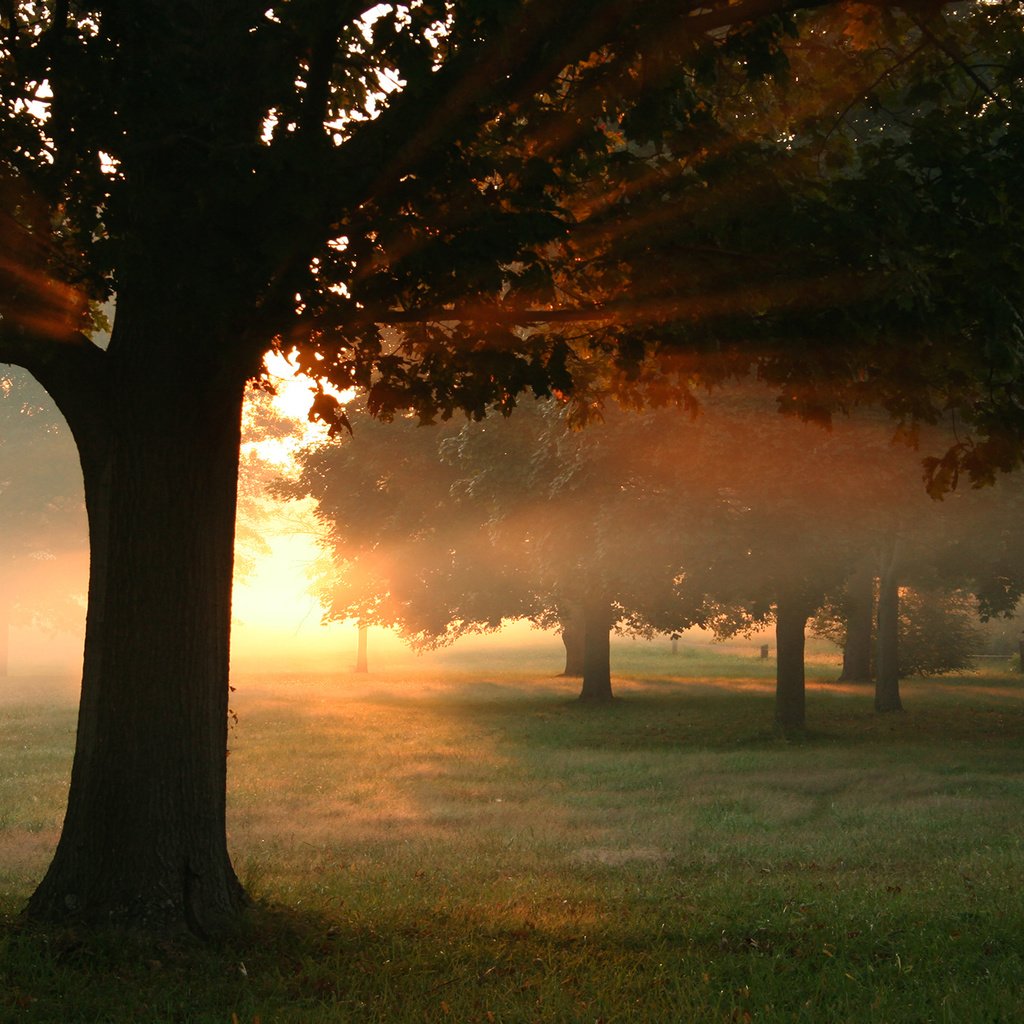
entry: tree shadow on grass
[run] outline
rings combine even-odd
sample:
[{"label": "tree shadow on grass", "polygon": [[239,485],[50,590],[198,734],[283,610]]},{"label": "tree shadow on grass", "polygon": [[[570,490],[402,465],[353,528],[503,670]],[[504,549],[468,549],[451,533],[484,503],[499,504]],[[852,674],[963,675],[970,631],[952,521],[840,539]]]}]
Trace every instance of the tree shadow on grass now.
[{"label": "tree shadow on grass", "polygon": [[537,748],[627,750],[694,746],[730,749],[738,744],[771,744],[777,741],[772,728],[772,694],[768,691],[737,692],[719,687],[654,678],[612,681],[618,696],[610,702],[580,702],[577,693],[558,692],[547,685],[541,694],[519,686],[485,682],[462,688],[458,699],[445,700],[442,712],[468,725],[474,723],[496,729],[508,742]]},{"label": "tree shadow on grass", "polygon": [[20,921],[0,923],[0,966],[6,983],[0,995],[0,1019],[46,1022],[124,1022],[217,1024],[304,1019],[302,1011],[347,1002],[353,1020],[374,988],[365,980],[373,959],[385,960],[388,939],[369,928],[347,926],[316,912],[258,905],[250,909],[232,934],[203,942],[191,936],[158,937],[123,931],[84,930],[73,927],[45,927]]},{"label": "tree shadow on grass", "polygon": [[931,680],[906,683],[908,712],[902,715],[878,714],[873,709],[871,686],[838,691],[809,679],[807,726],[799,735],[781,736],[774,727],[774,688],[761,679],[709,680],[680,680],[655,676],[612,681],[617,699],[605,704],[584,703],[547,685],[541,693],[518,684],[481,681],[462,687],[442,704],[446,716],[484,723],[503,731],[510,742],[545,748],[597,748],[601,750],[783,748],[794,746],[870,745],[935,745],[945,748],[951,743],[995,743],[1002,745],[1024,741],[1024,703],[1018,689],[998,684],[989,691],[987,680]]},{"label": "tree shadow on grass", "polygon": [[572,993],[564,991],[564,976],[575,967],[585,937],[574,928],[550,928],[515,919],[488,921],[434,907],[358,919],[339,906],[334,913],[257,904],[233,936],[207,942],[186,938],[160,939],[123,932],[90,932],[7,923],[0,925],[0,964],[7,985],[0,993],[0,1019],[69,1024],[183,1024],[246,1024],[274,1022],[484,1020],[490,1004],[506,1019],[536,1019],[540,991],[546,1003],[544,1021],[576,1020]]}]

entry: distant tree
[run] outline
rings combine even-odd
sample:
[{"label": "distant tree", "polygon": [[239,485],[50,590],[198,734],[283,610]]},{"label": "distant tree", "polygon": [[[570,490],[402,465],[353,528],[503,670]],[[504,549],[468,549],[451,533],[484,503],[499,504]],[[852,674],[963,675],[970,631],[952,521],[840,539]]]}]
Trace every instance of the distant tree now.
[{"label": "distant tree", "polygon": [[903,710],[899,684],[900,676],[899,667],[900,578],[901,560],[900,539],[890,535],[883,544],[878,584],[877,617],[876,673],[874,707],[877,712],[891,712]]},{"label": "distant tree", "polygon": [[[873,662],[875,569],[874,560],[868,557],[862,557],[847,579],[837,612],[841,619],[841,628],[833,630],[831,637],[842,648],[843,654],[842,670],[838,681],[869,683],[873,678],[872,666]],[[815,622],[815,633],[826,635],[822,629],[823,617],[819,616]]]},{"label": "distant tree", "polygon": [[[851,621],[856,625],[860,678],[874,679],[873,662],[881,666],[875,700],[880,711],[900,708],[899,677],[924,665],[960,665],[972,648],[971,630],[962,621],[963,602],[953,595],[979,575],[992,580],[982,538],[999,536],[1000,531],[982,526],[1013,514],[999,487],[956,493],[937,503],[920,488],[919,454],[908,438],[894,438],[891,425],[868,409],[834,420],[831,429],[771,416],[772,396],[764,387],[750,383],[720,389],[709,397],[689,436],[689,531],[680,530],[680,586],[690,591],[695,602],[704,594],[707,624],[723,637],[775,620],[778,652],[777,721],[782,731],[799,731],[804,725],[803,635],[810,618],[812,631],[845,646],[843,674],[852,677],[855,652],[848,641]],[[919,595],[927,592],[951,616],[942,628],[937,613],[929,625]],[[929,658],[915,640],[929,629],[945,629]],[[935,427],[919,443],[940,446],[947,443]],[[1006,537],[998,542],[1006,582]],[[957,570],[950,563],[951,544],[962,562]],[[954,659],[952,653],[958,639],[965,644]],[[875,587],[880,589],[877,629]],[[1003,489],[1012,494],[1012,477]]]},{"label": "distant tree", "polygon": [[315,581],[327,618],[393,627],[416,647],[450,642],[463,633],[496,629],[504,615],[514,616],[513,592],[497,557],[491,555],[478,505],[457,500],[450,490],[457,477],[438,455],[438,442],[459,428],[452,424],[425,428],[409,417],[386,425],[351,408],[347,414],[355,429],[353,435],[299,454],[300,474],[293,480],[281,480],[274,489],[284,497],[314,497],[315,515],[324,524],[324,537],[333,557],[333,570]]},{"label": "distant tree", "polygon": [[354,670],[358,673],[363,673],[368,672],[368,653],[367,649],[368,635],[368,625],[361,622],[357,624],[357,655]]},{"label": "distant tree", "polygon": [[[815,618],[814,631],[844,647],[844,667],[840,680],[872,681],[879,660],[885,670],[876,699],[882,710],[901,707],[897,680],[913,673],[937,674],[965,668],[981,640],[976,620],[1014,614],[1024,583],[1024,545],[1015,526],[1022,512],[1022,483],[1016,475],[1002,478],[994,487],[962,489],[935,503],[924,500],[907,478],[907,453],[894,450],[889,460],[891,465],[874,512],[879,527],[878,540],[840,593],[831,596]],[[887,585],[886,602],[879,609],[883,630],[872,621],[876,604],[875,590],[884,578]],[[857,672],[851,671],[851,648],[858,651]],[[885,652],[872,653],[872,644],[885,645]]]},{"label": "distant tree", "polygon": [[671,502],[685,502],[685,494],[674,488],[675,474],[662,472],[660,449],[655,440],[667,429],[676,432],[689,421],[675,410],[629,412],[606,407],[602,421],[581,431],[571,429],[570,409],[547,401],[505,423],[469,424],[443,445],[444,458],[463,476],[458,490],[482,500],[493,546],[512,555],[528,597],[528,616],[538,625],[559,625],[567,650],[566,673],[582,676],[581,700],[602,702],[612,697],[609,638],[612,631],[646,636],[685,627],[696,622],[696,607],[686,605],[674,589],[678,515],[665,515]]},{"label": "distant tree", "polygon": [[931,570],[936,578],[951,581],[958,588],[974,594],[977,604],[977,612],[982,620],[1013,616],[1024,593],[1024,535],[1019,527],[1024,511],[1024,479],[1018,473],[999,478],[992,487],[981,489],[963,489],[946,497],[942,504],[946,527],[932,559]]},{"label": "distant tree", "polygon": [[300,479],[279,486],[283,494],[313,496],[335,558],[336,573],[321,589],[329,616],[393,626],[417,647],[447,643],[466,633],[496,629],[507,619],[525,618],[540,626],[560,628],[567,650],[565,674],[582,676],[582,699],[605,700],[611,697],[609,633],[615,628],[639,634],[688,623],[671,590],[672,538],[645,506],[645,445],[654,426],[652,418],[608,411],[609,423],[579,431],[568,429],[564,408],[550,402],[520,409],[512,419],[426,429],[408,420],[383,426],[352,412],[353,438],[303,453]]}]

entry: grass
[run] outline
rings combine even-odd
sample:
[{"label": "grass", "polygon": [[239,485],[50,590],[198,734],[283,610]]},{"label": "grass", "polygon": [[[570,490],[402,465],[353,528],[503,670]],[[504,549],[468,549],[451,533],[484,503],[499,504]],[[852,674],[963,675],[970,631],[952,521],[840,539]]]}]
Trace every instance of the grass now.
[{"label": "grass", "polygon": [[905,715],[874,716],[869,690],[811,682],[806,742],[785,744],[771,734],[772,669],[744,652],[681,648],[679,655],[627,643],[616,650],[618,702],[600,709],[574,702],[576,683],[552,679],[550,651],[527,651],[518,661],[486,648],[376,676],[247,677],[236,680],[238,723],[231,732],[229,836],[236,867],[258,904],[245,935],[212,947],[151,943],[123,936],[92,937],[24,927],[15,916],[47,864],[60,825],[75,714],[66,699],[9,702],[0,735],[0,1021],[67,1022],[590,1022],[1005,1022],[1024,1020],[1024,903],[1022,899],[1024,681],[992,672],[904,684]]}]

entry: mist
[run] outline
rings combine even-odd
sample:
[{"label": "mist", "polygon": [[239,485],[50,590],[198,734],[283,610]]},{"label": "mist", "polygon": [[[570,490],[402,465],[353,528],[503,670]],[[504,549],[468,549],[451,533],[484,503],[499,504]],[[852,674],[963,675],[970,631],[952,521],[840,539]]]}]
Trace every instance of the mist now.
[{"label": "mist", "polygon": [[[968,655],[1013,653],[1019,628],[1012,614],[1024,563],[1015,523],[1024,499],[1016,477],[1001,477],[981,490],[962,486],[936,501],[923,488],[923,458],[941,456],[957,439],[951,429],[931,425],[900,434],[889,421],[863,409],[825,425],[779,414],[775,395],[749,381],[699,394],[696,418],[677,408],[629,412],[607,406],[598,421],[576,431],[556,403],[525,403],[512,418],[421,427],[411,420],[377,424],[353,410],[355,435],[333,443],[299,417],[301,401],[275,407],[255,392],[249,404],[242,470],[233,613],[232,664],[239,671],[345,672],[353,663],[358,620],[372,626],[372,666],[405,664],[410,652],[495,642],[502,651],[548,643],[557,663],[561,636],[586,595],[598,593],[609,608],[609,624],[623,639],[667,644],[670,635],[772,647],[772,615],[780,595],[798,589],[812,607],[809,631],[842,650],[844,589],[856,566],[898,537],[903,591],[956,604]],[[47,395],[26,375],[11,371],[2,378],[0,453],[0,531],[5,570],[0,582],[0,607],[7,610],[6,670],[9,677],[75,676],[81,668],[88,552],[80,473],[72,440]]]}]

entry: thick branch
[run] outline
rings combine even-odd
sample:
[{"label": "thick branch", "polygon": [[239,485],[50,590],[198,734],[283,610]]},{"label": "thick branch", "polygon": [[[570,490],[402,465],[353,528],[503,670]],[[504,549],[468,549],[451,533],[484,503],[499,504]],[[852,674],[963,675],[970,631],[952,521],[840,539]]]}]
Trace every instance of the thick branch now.
[{"label": "thick branch", "polygon": [[51,47],[57,43],[66,31],[69,14],[69,5],[68,0],[57,0],[50,23],[44,34],[45,43]]},{"label": "thick branch", "polygon": [[106,391],[105,352],[82,334],[76,333],[61,339],[44,337],[0,318],[0,363],[14,364],[27,370],[43,387],[54,401],[65,418],[81,450],[86,445],[94,447],[105,433],[105,411],[108,406]]}]

